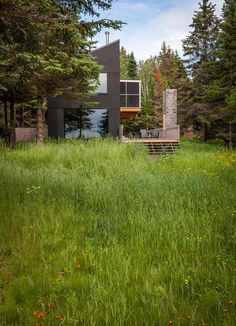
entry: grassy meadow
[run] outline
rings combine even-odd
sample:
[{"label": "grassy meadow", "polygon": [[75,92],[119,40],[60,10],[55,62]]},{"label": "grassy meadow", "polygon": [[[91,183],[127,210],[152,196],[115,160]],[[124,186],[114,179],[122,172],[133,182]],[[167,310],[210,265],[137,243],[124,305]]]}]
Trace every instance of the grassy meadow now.
[{"label": "grassy meadow", "polygon": [[138,146],[121,144],[111,140],[85,142],[72,141],[57,143],[50,142],[39,148],[32,144],[20,145],[12,151],[0,144],[0,325],[41,325],[136,326],[195,325],[236,326],[236,153],[222,147],[183,141],[183,148],[176,156],[159,159],[150,158],[145,149]]}]

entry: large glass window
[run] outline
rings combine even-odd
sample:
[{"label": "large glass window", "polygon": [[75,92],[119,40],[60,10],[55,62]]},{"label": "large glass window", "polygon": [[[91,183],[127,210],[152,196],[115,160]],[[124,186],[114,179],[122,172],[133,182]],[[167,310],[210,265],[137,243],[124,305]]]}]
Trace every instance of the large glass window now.
[{"label": "large glass window", "polygon": [[65,139],[78,138],[99,138],[106,135],[108,132],[108,109],[96,109],[81,108],[77,109],[64,109],[65,129]]},{"label": "large glass window", "polygon": [[99,76],[99,84],[96,90],[96,93],[101,94],[106,94],[107,92],[107,73],[100,73]]}]

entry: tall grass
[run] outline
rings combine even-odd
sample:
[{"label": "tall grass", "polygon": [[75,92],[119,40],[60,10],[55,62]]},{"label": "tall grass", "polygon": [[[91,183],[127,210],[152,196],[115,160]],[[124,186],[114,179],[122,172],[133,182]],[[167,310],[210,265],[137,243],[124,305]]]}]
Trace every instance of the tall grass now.
[{"label": "tall grass", "polygon": [[41,148],[29,144],[20,146],[16,150],[0,149],[0,325],[115,325],[148,325],[219,325],[236,326],[236,321],[236,249],[236,154],[221,147],[184,142],[182,151],[175,156],[151,160],[145,149],[108,140],[103,141],[48,143]]}]

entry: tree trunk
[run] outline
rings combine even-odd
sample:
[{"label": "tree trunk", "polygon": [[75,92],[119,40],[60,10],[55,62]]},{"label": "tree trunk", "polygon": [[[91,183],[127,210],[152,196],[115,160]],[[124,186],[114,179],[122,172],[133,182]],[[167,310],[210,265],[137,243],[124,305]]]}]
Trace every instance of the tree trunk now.
[{"label": "tree trunk", "polygon": [[16,140],[15,129],[15,114],[14,99],[12,95],[10,97],[10,125],[9,142],[9,146],[14,149]]},{"label": "tree trunk", "polygon": [[37,126],[36,137],[36,141],[38,145],[42,145],[43,143],[44,138],[43,133],[43,129],[44,125],[43,120],[43,98],[42,96],[38,96],[37,99]]},{"label": "tree trunk", "polygon": [[5,128],[5,132],[7,135],[8,129],[8,114],[7,105],[7,101],[5,98],[3,101],[4,114]]},{"label": "tree trunk", "polygon": [[24,102],[20,107],[19,113],[21,114],[19,114],[20,126],[21,128],[24,127]]}]

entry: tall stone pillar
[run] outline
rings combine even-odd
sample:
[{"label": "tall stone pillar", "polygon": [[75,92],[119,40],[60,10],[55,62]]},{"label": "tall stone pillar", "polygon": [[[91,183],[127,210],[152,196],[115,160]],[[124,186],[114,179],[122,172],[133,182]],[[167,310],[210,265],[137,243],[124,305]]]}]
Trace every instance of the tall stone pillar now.
[{"label": "tall stone pillar", "polygon": [[168,89],[164,91],[163,96],[163,130],[166,131],[166,129],[177,126],[177,90],[175,89]]}]

